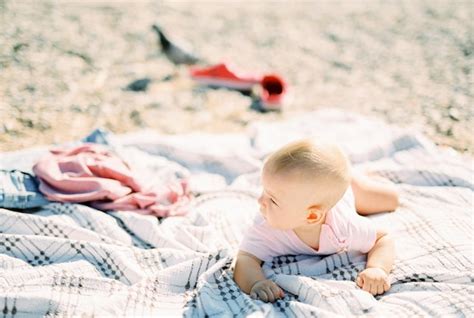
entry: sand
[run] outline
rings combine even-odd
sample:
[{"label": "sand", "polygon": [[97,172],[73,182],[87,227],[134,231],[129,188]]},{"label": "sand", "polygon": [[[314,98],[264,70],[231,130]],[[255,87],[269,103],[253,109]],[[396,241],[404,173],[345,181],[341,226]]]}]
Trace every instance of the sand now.
[{"label": "sand", "polygon": [[[421,130],[438,144],[451,147],[470,155],[474,154],[472,69],[474,49],[473,30],[473,9],[468,1],[406,1],[384,4],[374,1],[269,2],[223,2],[214,1],[165,3],[153,1],[26,1],[0,0],[0,152],[80,139],[96,127],[104,127],[117,134],[147,128],[170,134],[194,131],[221,132],[244,131],[251,121],[284,119],[300,113],[329,107],[374,116],[398,126]],[[242,71],[280,74],[289,82],[291,100],[280,113],[261,113],[251,109],[251,98],[238,92],[222,89],[211,89],[197,85],[188,77],[188,67],[173,65],[162,53],[155,34],[151,29],[152,23],[159,23],[172,38],[184,42],[209,63],[229,62]],[[152,81],[146,93],[123,90],[132,80],[149,77]]]}]

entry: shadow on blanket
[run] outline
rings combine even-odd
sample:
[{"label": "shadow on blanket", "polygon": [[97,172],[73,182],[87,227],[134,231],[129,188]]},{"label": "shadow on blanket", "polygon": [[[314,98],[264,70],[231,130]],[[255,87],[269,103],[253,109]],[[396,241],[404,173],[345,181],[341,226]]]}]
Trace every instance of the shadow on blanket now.
[{"label": "shadow on blanket", "polygon": [[[360,116],[329,111],[322,111],[279,123],[260,123],[253,126],[250,134],[165,136],[149,132],[113,137],[121,156],[140,165],[152,177],[157,177],[170,164],[188,170],[194,177],[194,192],[201,194],[193,201],[188,216],[161,219],[127,212],[102,212],[80,204],[51,203],[34,212],[20,213],[0,208],[0,305],[5,315],[36,316],[50,315],[185,316],[194,317],[217,316],[292,316],[329,315],[354,316],[364,314],[371,316],[470,316],[474,315],[472,260],[472,161],[451,151],[438,148],[418,134],[397,129]],[[375,298],[356,287],[354,280],[365,265],[365,255],[342,253],[322,258],[303,256],[283,256],[264,264],[264,271],[286,291],[286,297],[272,304],[256,301],[240,291],[232,278],[231,263],[240,239],[258,211],[256,196],[259,190],[258,171],[262,158],[273,149],[293,139],[314,134],[340,142],[349,154],[356,169],[366,170],[399,184],[401,196],[401,207],[394,213],[372,216],[374,222],[389,229],[395,236],[398,255],[392,277],[392,288],[388,293]],[[45,148],[0,154],[0,168],[29,169]]]}]

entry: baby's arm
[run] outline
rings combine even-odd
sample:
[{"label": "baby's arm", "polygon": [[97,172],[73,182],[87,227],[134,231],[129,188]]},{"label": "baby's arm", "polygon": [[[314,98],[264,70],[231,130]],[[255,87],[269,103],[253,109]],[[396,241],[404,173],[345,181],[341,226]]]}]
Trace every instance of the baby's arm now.
[{"label": "baby's arm", "polygon": [[262,261],[250,254],[242,251],[238,251],[234,272],[234,280],[245,293],[250,294],[251,289],[254,284],[258,281],[266,279],[261,268]]},{"label": "baby's arm", "polygon": [[366,269],[360,273],[357,279],[357,285],[364,290],[369,292],[374,295],[381,294],[390,289],[390,284],[388,276],[392,269],[395,256],[395,250],[394,243],[391,237],[384,231],[379,230],[377,233],[377,238],[375,244],[369,252],[367,258],[367,262]]},{"label": "baby's arm", "polygon": [[239,251],[237,255],[234,272],[234,279],[237,284],[245,293],[250,294],[252,298],[258,298],[263,301],[268,301],[273,302],[277,299],[283,297],[283,291],[273,281],[266,279],[262,270],[261,265],[262,261],[251,254],[241,251]]}]

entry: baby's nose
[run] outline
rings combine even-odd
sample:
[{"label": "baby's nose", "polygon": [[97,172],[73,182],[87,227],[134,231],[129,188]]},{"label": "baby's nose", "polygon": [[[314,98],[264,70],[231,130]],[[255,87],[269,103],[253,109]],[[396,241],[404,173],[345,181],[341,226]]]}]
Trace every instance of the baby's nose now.
[{"label": "baby's nose", "polygon": [[258,202],[260,205],[261,206],[265,205],[263,203],[263,195],[262,195],[258,198]]}]

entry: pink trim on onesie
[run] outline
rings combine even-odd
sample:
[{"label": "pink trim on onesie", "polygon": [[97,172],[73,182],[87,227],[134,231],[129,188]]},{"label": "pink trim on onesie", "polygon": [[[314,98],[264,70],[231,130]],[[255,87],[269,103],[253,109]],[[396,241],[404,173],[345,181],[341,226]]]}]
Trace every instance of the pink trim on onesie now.
[{"label": "pink trim on onesie", "polygon": [[255,218],[253,226],[250,227],[240,245],[240,250],[244,251],[253,255],[263,261],[271,261],[274,257],[282,255],[327,255],[345,251],[359,251],[366,254],[375,244],[377,230],[370,220],[357,214],[355,207],[354,195],[350,186],[341,199],[327,214],[325,222],[322,226],[320,235],[319,250],[316,250],[307,245],[297,236],[293,230],[281,230],[272,228],[260,214]]}]

